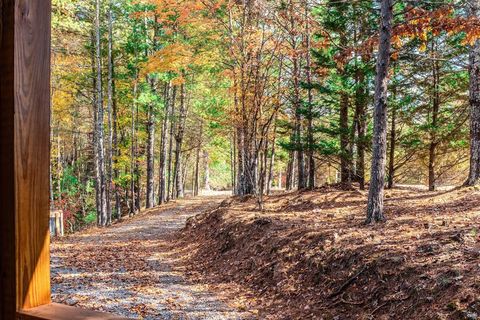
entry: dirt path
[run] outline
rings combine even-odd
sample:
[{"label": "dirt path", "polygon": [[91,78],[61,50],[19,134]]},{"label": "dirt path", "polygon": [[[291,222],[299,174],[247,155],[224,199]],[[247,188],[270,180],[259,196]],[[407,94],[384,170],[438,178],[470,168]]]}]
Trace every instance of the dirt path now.
[{"label": "dirt path", "polygon": [[249,314],[235,309],[227,304],[218,296],[203,286],[190,283],[183,275],[181,248],[173,249],[169,246],[169,237],[184,226],[186,219],[218,204],[225,197],[219,196],[211,196],[196,199],[184,200],[160,209],[155,209],[107,229],[94,229],[74,235],[53,243],[52,248],[52,288],[54,301],[71,305],[109,312],[128,317],[146,319],[249,319]]}]

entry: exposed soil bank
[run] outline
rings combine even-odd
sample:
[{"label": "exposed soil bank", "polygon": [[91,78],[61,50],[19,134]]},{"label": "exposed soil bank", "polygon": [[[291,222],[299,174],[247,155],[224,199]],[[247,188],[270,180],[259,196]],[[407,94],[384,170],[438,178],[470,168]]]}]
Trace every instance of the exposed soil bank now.
[{"label": "exposed soil bank", "polygon": [[399,189],[386,192],[386,215],[389,220],[384,224],[369,226],[363,225],[366,193],[356,190],[343,190],[335,188],[322,188],[312,192],[283,194],[267,197],[265,212],[257,212],[255,199],[235,199],[224,201],[220,207],[188,220],[187,226],[179,236],[176,246],[185,248],[189,253],[186,266],[191,278],[230,290],[252,310],[259,308],[258,318],[266,319],[480,319],[480,193],[472,189],[451,190],[433,193]]}]

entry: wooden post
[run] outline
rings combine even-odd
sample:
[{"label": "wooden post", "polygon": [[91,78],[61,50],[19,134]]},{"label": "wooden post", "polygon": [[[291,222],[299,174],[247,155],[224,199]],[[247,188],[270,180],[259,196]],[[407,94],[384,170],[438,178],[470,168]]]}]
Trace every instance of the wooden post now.
[{"label": "wooden post", "polygon": [[26,309],[50,303],[49,230],[49,167],[50,147],[49,143],[50,111],[50,26],[51,4],[50,0],[0,0],[0,139],[0,179],[2,187],[0,194],[0,248],[0,319],[15,319],[17,310]]},{"label": "wooden post", "polygon": [[64,236],[64,229],[63,222],[64,224],[63,217],[63,210],[53,210],[55,211],[50,211],[49,228],[51,237],[52,236]]},{"label": "wooden post", "polygon": [[14,114],[13,65],[14,56],[13,31],[13,5],[12,1],[0,0],[0,87],[0,179],[2,187],[0,191],[0,206],[2,210],[0,214],[0,263],[0,319],[13,319],[16,312],[16,289],[15,280],[16,276],[15,263],[15,213],[14,170],[14,133],[13,118]]},{"label": "wooden post", "polygon": [[0,320],[65,320],[78,319],[119,320],[123,318],[103,313],[89,311],[50,303],[49,222],[49,171],[50,149],[49,133],[50,129],[50,34],[51,0],[0,0],[0,193]]}]

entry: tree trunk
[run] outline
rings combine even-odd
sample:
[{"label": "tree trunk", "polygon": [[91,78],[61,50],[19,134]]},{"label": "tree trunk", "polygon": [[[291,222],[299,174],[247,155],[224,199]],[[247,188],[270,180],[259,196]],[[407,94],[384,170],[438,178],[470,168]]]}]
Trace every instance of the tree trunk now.
[{"label": "tree trunk", "polygon": [[392,189],[394,185],[395,167],[395,159],[396,137],[396,118],[397,110],[395,104],[392,108],[391,121],[390,142],[389,159],[388,174],[387,179],[388,177],[387,185],[388,189]]},{"label": "tree trunk", "polygon": [[[146,126],[147,134],[147,166],[146,197],[146,208],[150,208],[154,207],[155,203],[154,184],[154,173],[155,169],[154,162],[155,154],[154,156],[155,136],[155,122],[154,107],[153,103],[149,103],[147,113],[147,122]],[[149,83],[152,92],[155,93],[156,91],[155,82],[153,78],[147,76],[147,83]]]},{"label": "tree trunk", "polygon": [[314,147],[313,124],[313,100],[311,68],[311,36],[310,19],[309,14],[310,10],[308,5],[308,1],[305,1],[305,29],[306,63],[306,76],[307,92],[308,122],[307,126],[308,160],[308,184],[307,186],[309,190],[313,190],[315,187],[315,170]]},{"label": "tree trunk", "polygon": [[341,179],[341,183],[347,184],[351,184],[351,155],[349,151],[349,127],[348,123],[349,119],[348,115],[349,109],[349,98],[347,93],[342,92],[341,96],[340,109],[340,121],[339,125],[340,133],[340,157],[341,165],[340,169]]},{"label": "tree trunk", "polygon": [[152,208],[155,202],[154,197],[154,146],[155,128],[155,124],[153,111],[153,104],[149,104],[148,108],[147,121],[147,182],[146,189],[147,187],[146,202],[146,208]]},{"label": "tree trunk", "polygon": [[182,156],[182,151],[181,151],[183,143],[185,128],[185,123],[187,115],[186,96],[186,88],[185,84],[181,84],[179,118],[177,132],[175,139],[176,141],[175,155],[174,174],[174,179],[176,187],[176,198],[184,198],[184,193],[181,174]]},{"label": "tree trunk", "polygon": [[209,154],[207,150],[204,150],[203,153],[204,171],[204,190],[209,191],[211,190],[210,183],[210,179],[209,160]]},{"label": "tree trunk", "polygon": [[244,195],[253,195],[257,194],[258,190],[258,173],[259,153],[253,151],[254,147],[250,145],[254,143],[251,138],[244,147],[246,148],[244,152],[245,154],[245,172],[244,191]]},{"label": "tree trunk", "polygon": [[436,184],[435,165],[436,167],[436,148],[438,144],[437,138],[438,116],[440,107],[439,84],[440,79],[439,72],[439,65],[436,59],[436,45],[434,40],[432,43],[432,53],[433,57],[432,66],[433,90],[433,99],[431,127],[429,154],[428,177],[428,183],[429,191],[435,191],[437,187]]},{"label": "tree trunk", "polygon": [[[136,125],[135,127],[136,119],[136,106],[134,101],[131,108],[131,140],[130,175],[130,185],[131,201],[129,215],[131,216],[136,213],[136,198],[135,187],[136,165],[136,150],[135,146],[136,134]],[[134,88],[134,98],[136,98],[137,90],[137,79],[135,79]]]},{"label": "tree trunk", "polygon": [[197,147],[195,158],[195,165],[193,179],[192,183],[193,195],[195,197],[199,195],[199,174],[200,164],[199,166],[200,160],[200,147],[201,146]]},{"label": "tree trunk", "polygon": [[203,120],[200,125],[200,137],[196,152],[195,159],[195,165],[193,183],[193,194],[194,196],[198,196],[200,187],[199,186],[200,180],[199,182],[200,168],[200,154],[203,144]]},{"label": "tree trunk", "polygon": [[236,179],[237,167],[236,154],[237,156],[236,149],[236,137],[235,132],[234,130],[232,138],[230,151],[231,155],[231,172],[232,192],[234,196],[236,193],[236,186],[237,182]]},{"label": "tree trunk", "polygon": [[[395,161],[396,139],[397,138],[396,131],[397,109],[396,102],[397,104],[397,89],[396,84],[392,87],[393,95],[393,104],[391,108],[392,109],[391,116],[390,144],[389,155],[389,160],[387,180],[387,188],[392,189],[394,185],[395,167]],[[394,69],[396,65],[395,63]]]},{"label": "tree trunk", "polygon": [[297,181],[297,186],[299,190],[307,188],[306,174],[305,176],[305,167],[304,150],[302,140],[302,117],[300,107],[301,109],[300,84],[300,70],[298,58],[294,56],[293,61],[293,69],[294,95],[295,123],[295,147],[297,155],[297,168],[298,172]]},{"label": "tree trunk", "polygon": [[61,152],[60,134],[58,131],[57,136],[57,172],[58,182],[57,180],[58,200],[61,201],[62,199],[62,168],[63,170]]},{"label": "tree trunk", "polygon": [[172,105],[170,112],[170,125],[169,140],[168,161],[168,165],[167,169],[168,173],[167,188],[167,202],[171,200],[173,195],[172,184],[172,176],[173,150],[174,130],[175,120],[174,122],[175,110],[176,96],[177,86],[173,86],[172,99],[171,101]]},{"label": "tree trunk", "polygon": [[365,74],[361,69],[358,73],[358,86],[356,92],[356,96],[355,100],[357,113],[357,150],[356,169],[356,173],[357,181],[359,184],[360,190],[365,190],[365,153],[366,143],[365,139],[366,131],[366,120],[367,98],[368,97],[367,84],[365,80]]},{"label": "tree trunk", "polygon": [[[470,78],[469,83],[470,117],[470,167],[468,179],[465,184],[471,186],[478,184],[480,181],[480,40],[477,40],[474,45],[470,47],[469,62],[469,74]],[[480,0],[469,0],[470,14],[473,17],[477,17],[480,13]]]},{"label": "tree trunk", "polygon": [[102,65],[101,60],[102,56],[101,47],[100,12],[101,0],[96,0],[95,29],[95,54],[96,76],[96,107],[97,111],[96,132],[96,156],[98,165],[97,166],[97,181],[99,194],[98,198],[100,202],[98,216],[99,214],[99,226],[106,226],[107,222],[107,209],[106,192],[105,169],[105,162],[104,155],[105,157],[104,142],[104,114],[103,99],[102,76]]},{"label": "tree trunk", "polygon": [[314,149],[313,126],[313,120],[311,102],[309,102],[309,108],[308,131],[308,145],[309,143],[308,152],[308,189],[312,191],[315,187],[315,171],[316,171],[314,155]]},{"label": "tree trunk", "polygon": [[[113,112],[116,118],[116,106],[113,105],[116,104],[114,94],[115,94],[114,83],[114,70],[113,47],[113,31],[112,8],[112,1],[110,0],[108,6],[108,101],[107,105],[108,113],[108,165],[107,188],[107,224],[111,224],[112,220],[111,198],[113,185],[112,180],[114,176],[114,156],[116,156],[116,146],[114,146],[114,135],[116,135],[114,128],[113,127],[117,125],[113,123],[117,119],[113,119]],[[115,210],[118,215],[118,194],[114,188],[113,193],[115,196]]]},{"label": "tree trunk", "polygon": [[245,160],[244,137],[244,129],[238,126],[236,135],[237,139],[237,165],[236,194],[239,195],[245,195],[246,193],[245,188],[246,190],[245,183],[246,185],[245,173],[246,169],[245,168]]},{"label": "tree trunk", "polygon": [[[112,1],[110,1],[108,15],[108,36],[109,40],[108,61],[108,85],[109,105],[109,109],[111,108],[112,117],[110,133],[111,137],[110,163],[110,170],[113,166],[113,179],[117,180],[119,176],[119,171],[117,167],[118,163],[117,157],[119,156],[118,139],[118,115],[116,95],[115,76],[115,69],[113,47],[113,30],[112,7]],[[113,187],[113,191],[115,198],[115,212],[117,219],[121,217],[120,195],[116,184],[111,182],[109,178],[110,183]],[[108,221],[111,222],[111,214]]]},{"label": "tree trunk", "polygon": [[[138,136],[135,136],[135,188],[134,188],[136,193],[135,200],[135,213],[140,212],[141,206],[141,185],[140,181],[141,181],[140,177],[141,175],[140,171],[139,150],[139,141]],[[136,104],[136,111],[135,128],[135,132],[139,132],[139,107],[137,103]],[[138,87],[136,87],[135,92],[134,99],[138,98],[137,97],[138,91]]]},{"label": "tree trunk", "polygon": [[377,60],[375,86],[374,109],[374,122],[373,145],[371,173],[371,178],[369,192],[366,223],[371,223],[384,221],[385,217],[383,212],[384,202],[384,186],[385,172],[387,129],[387,105],[388,83],[388,75],[390,59],[392,28],[392,11],[393,7],[392,0],[381,0],[381,20],[379,44],[379,51]]},{"label": "tree trunk", "polygon": [[428,185],[429,191],[435,191],[436,189],[435,176],[435,172],[436,152],[436,144],[433,142],[431,142],[429,148],[429,155],[428,176]]},{"label": "tree trunk", "polygon": [[289,154],[289,160],[287,165],[286,182],[286,190],[289,191],[293,189],[294,172],[295,154],[295,153],[291,151]]},{"label": "tree trunk", "polygon": [[170,94],[171,88],[170,83],[165,84],[164,101],[164,117],[162,122],[161,137],[160,153],[159,162],[159,180],[158,203],[159,205],[164,204],[166,200],[166,168],[167,146],[167,132],[168,122],[170,115],[170,107],[171,103],[170,98]]},{"label": "tree trunk", "polygon": [[268,176],[267,185],[267,195],[270,195],[272,187],[273,176],[274,172],[275,155],[276,147],[276,132],[277,130],[276,119],[273,131],[274,132],[269,162]]},{"label": "tree trunk", "polygon": [[96,73],[95,47],[96,47],[95,35],[95,31],[96,30],[92,29],[91,38],[91,49],[92,47],[91,56],[91,74],[93,93],[93,97],[92,101],[93,105],[93,154],[94,165],[95,181],[95,205],[97,216],[97,225],[100,225],[100,216],[101,208],[100,191],[99,164],[97,154],[97,122],[98,124],[97,117],[98,117],[97,110],[97,93],[96,84],[97,80]]},{"label": "tree trunk", "polygon": [[[155,169],[154,162],[155,156],[154,152],[155,140],[155,122],[154,107],[153,103],[149,103],[148,107],[147,118],[147,170],[146,193],[146,208],[151,208],[155,206],[154,178],[155,174],[154,173]],[[155,15],[154,24],[154,33],[151,47],[151,51],[155,51],[157,49],[157,45],[158,27],[157,18]],[[148,83],[153,94],[156,95],[156,85],[155,80],[150,76],[146,76],[147,83]],[[148,42],[149,38],[148,33],[148,25],[145,21],[146,41],[146,49],[145,56],[148,57]]]},{"label": "tree trunk", "polygon": [[257,185],[258,185],[257,199],[258,209],[261,211],[265,210],[264,209],[264,190],[266,178],[266,173],[267,155],[268,145],[268,141],[267,138],[263,144],[264,146],[260,146],[260,154],[259,156],[260,160],[260,164],[258,181]]}]

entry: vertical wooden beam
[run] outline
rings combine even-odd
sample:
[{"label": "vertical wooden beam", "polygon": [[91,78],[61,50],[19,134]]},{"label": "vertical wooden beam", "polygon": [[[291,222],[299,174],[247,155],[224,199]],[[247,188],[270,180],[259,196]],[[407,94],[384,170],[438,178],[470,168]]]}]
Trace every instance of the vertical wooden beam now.
[{"label": "vertical wooden beam", "polygon": [[50,303],[49,231],[48,227],[49,211],[49,167],[50,145],[49,141],[50,119],[50,24],[51,4],[50,0],[0,0],[1,19],[0,26],[1,44],[0,59],[0,184],[4,190],[0,193],[0,241],[1,246],[0,275],[0,319],[15,319],[15,311]]},{"label": "vertical wooden beam", "polygon": [[14,35],[13,31],[14,27],[14,20],[13,16],[14,8],[14,1],[10,0],[0,0],[0,98],[0,190],[0,294],[0,319],[14,319],[16,310],[16,285],[15,281],[16,277],[15,256],[15,203],[14,180],[14,90]]},{"label": "vertical wooden beam", "polygon": [[15,78],[14,82],[15,98],[15,187],[16,212],[17,309],[26,309],[49,303],[50,299],[49,224],[49,190],[50,132],[50,61],[51,5],[50,0],[15,0]]}]

